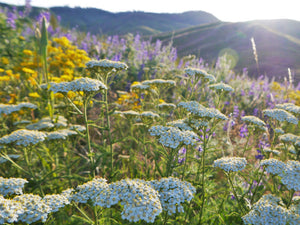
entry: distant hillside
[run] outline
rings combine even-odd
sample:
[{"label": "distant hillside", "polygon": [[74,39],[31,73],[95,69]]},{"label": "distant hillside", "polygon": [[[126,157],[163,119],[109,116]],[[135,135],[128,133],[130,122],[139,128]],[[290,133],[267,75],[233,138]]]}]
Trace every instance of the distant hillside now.
[{"label": "distant hillside", "polygon": [[[249,75],[253,76],[257,76],[264,73],[270,77],[276,77],[278,81],[283,81],[285,75],[287,77],[287,69],[290,68],[296,73],[295,80],[300,83],[300,22],[289,20],[271,20],[269,21],[254,21],[235,23],[218,22],[210,24],[196,26],[180,30],[170,33],[159,34],[155,38],[159,39],[166,43],[172,40],[174,45],[177,49],[180,56],[191,54],[202,57],[206,61],[211,62],[216,59],[220,53],[226,52],[234,56],[237,61],[235,69],[240,72],[244,67],[248,68]],[[258,55],[259,65],[259,74],[258,74],[253,54],[251,40],[252,36],[254,38]]]},{"label": "distant hillside", "polygon": [[61,7],[54,7],[49,9],[61,18],[61,23],[65,26],[74,27],[77,25],[80,30],[84,31],[88,31],[92,33],[119,34],[124,34],[130,32],[134,33],[138,32],[146,35],[175,30],[190,27],[190,26],[220,21],[216,17],[208,13],[201,11],[193,11],[177,14],[158,13],[136,12],[129,12],[113,13],[93,8],[83,8],[75,7],[77,8]]}]

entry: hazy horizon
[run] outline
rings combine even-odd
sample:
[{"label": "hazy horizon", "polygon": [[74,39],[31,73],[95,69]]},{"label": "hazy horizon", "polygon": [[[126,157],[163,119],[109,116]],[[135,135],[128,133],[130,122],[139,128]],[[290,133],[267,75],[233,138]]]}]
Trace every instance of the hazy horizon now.
[{"label": "hazy horizon", "polygon": [[[288,19],[300,21],[300,14],[298,11],[298,6],[297,1],[291,0],[282,1],[268,0],[254,0],[250,1],[230,0],[224,1],[220,0],[202,1],[195,2],[194,0],[185,0],[183,5],[180,1],[168,1],[154,0],[150,1],[130,0],[125,1],[121,0],[102,1],[96,2],[93,0],[87,0],[83,1],[79,0],[54,0],[50,1],[32,0],[31,3],[32,6],[48,8],[58,6],[63,6],[89,8],[96,8],[115,13],[119,12],[134,11],[139,11],[157,13],[180,13],[188,11],[204,11],[213,15],[222,21],[231,22],[238,22],[254,20],[284,19]],[[18,5],[24,5],[26,0],[0,0],[1,3],[4,3]]]}]

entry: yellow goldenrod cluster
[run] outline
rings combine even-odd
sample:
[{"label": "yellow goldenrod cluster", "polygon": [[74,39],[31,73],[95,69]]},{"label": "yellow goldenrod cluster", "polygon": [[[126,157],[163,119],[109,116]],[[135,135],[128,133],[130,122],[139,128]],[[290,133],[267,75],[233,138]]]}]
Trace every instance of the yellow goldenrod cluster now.
[{"label": "yellow goldenrod cluster", "polygon": [[282,86],[277,82],[272,82],[271,86],[271,90],[277,93],[275,96],[276,97],[280,96],[278,95],[280,94],[284,94],[286,98],[292,101],[295,101],[295,105],[299,105],[300,107],[300,91],[298,90],[294,90],[288,89]]},{"label": "yellow goldenrod cluster", "polygon": [[81,76],[76,74],[75,68],[85,67],[85,63],[89,61],[90,59],[85,51],[77,48],[76,46],[71,44],[69,40],[65,36],[60,38],[53,38],[53,42],[49,43],[48,50],[49,73],[52,75],[51,80],[56,82],[67,81],[72,81],[75,77]]}]

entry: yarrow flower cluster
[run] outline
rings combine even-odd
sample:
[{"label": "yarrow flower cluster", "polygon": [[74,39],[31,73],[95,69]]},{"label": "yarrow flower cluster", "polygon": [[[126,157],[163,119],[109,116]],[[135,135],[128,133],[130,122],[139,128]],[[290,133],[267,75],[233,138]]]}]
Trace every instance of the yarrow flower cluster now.
[{"label": "yarrow flower cluster", "polygon": [[300,114],[300,107],[295,105],[296,104],[290,103],[286,103],[282,104],[276,104],[275,107],[276,108],[285,110],[292,113],[299,114]]},{"label": "yarrow flower cluster", "polygon": [[37,143],[42,142],[45,140],[46,136],[43,132],[27,130],[25,129],[21,129],[16,131],[15,131],[8,135],[6,135],[1,138],[0,139],[0,144],[12,144],[25,146],[37,144]]},{"label": "yarrow flower cluster", "polygon": [[92,60],[86,63],[86,68],[87,70],[99,72],[100,71],[115,70],[119,71],[120,70],[126,70],[128,67],[125,63],[116,61],[114,61],[106,59],[101,59],[103,60]]},{"label": "yarrow flower cluster", "polygon": [[20,103],[16,105],[12,105],[2,104],[0,102],[0,117],[1,115],[1,114],[5,114],[8,115],[14,112],[20,111],[21,109],[25,108],[32,109],[36,109],[37,107],[37,106],[31,103],[21,102],[23,103]]},{"label": "yarrow flower cluster", "polygon": [[[124,207],[121,214],[123,219],[127,219],[131,222],[138,222],[139,220],[143,220],[147,222],[153,223],[156,217],[162,212],[162,208],[161,203],[159,197],[159,193],[154,189],[146,182],[142,180],[138,179],[131,180],[129,179],[125,179],[111,184],[107,197],[108,201],[112,204],[120,201],[120,204]],[[97,204],[98,202],[94,203]]]},{"label": "yarrow flower cluster", "polygon": [[38,121],[38,122],[31,124],[27,125],[26,128],[26,129],[33,130],[40,130],[47,129],[55,127],[66,127],[67,125],[67,120],[65,117],[61,116],[57,116],[53,118],[53,120],[49,117],[45,117]]},{"label": "yarrow flower cluster", "polygon": [[213,165],[214,167],[218,167],[222,169],[227,172],[234,172],[242,170],[246,167],[247,162],[245,158],[237,157],[225,157],[215,160]]},{"label": "yarrow flower cluster", "polygon": [[25,179],[19,178],[6,178],[0,177],[0,195],[4,196],[12,194],[23,194],[22,189],[24,188],[24,184],[29,182]]},{"label": "yarrow flower cluster", "polygon": [[196,189],[190,183],[183,181],[181,181],[177,178],[170,177],[168,178],[163,178],[159,180],[154,180],[149,182],[149,183],[155,190],[159,192],[159,197],[163,210],[167,211],[169,215],[174,214],[177,212],[184,212],[184,210],[181,204],[186,201],[190,201],[193,197],[196,192]]},{"label": "yarrow flower cluster", "polygon": [[144,124],[148,124],[152,123],[154,119],[156,119],[160,117],[159,115],[150,111],[144,111],[140,113],[140,117],[142,121]]},{"label": "yarrow flower cluster", "polygon": [[206,71],[196,68],[186,68],[185,71],[186,74],[190,76],[195,76],[196,79],[202,78],[206,81],[211,81],[215,82],[216,80],[214,76],[210,74],[209,75]]},{"label": "yarrow flower cluster", "polygon": [[155,79],[151,80],[146,80],[142,82],[142,85],[146,85],[151,87],[151,88],[155,87],[159,88],[163,87],[176,86],[176,82],[172,80]]},{"label": "yarrow flower cluster", "polygon": [[51,86],[49,90],[53,91],[55,93],[66,93],[70,91],[78,91],[91,92],[95,92],[101,90],[107,89],[107,88],[101,81],[94,79],[83,77],[78,79],[77,79],[70,82],[63,82],[57,83],[51,82],[50,85]]},{"label": "yarrow flower cluster", "polygon": [[177,105],[180,107],[184,108],[193,115],[193,116],[202,118],[209,119],[215,118],[223,120],[228,120],[228,118],[218,110],[213,108],[206,108],[202,105],[195,101],[191,101],[187,102],[181,102]]},{"label": "yarrow flower cluster", "polygon": [[223,91],[230,92],[235,90],[230,86],[226,84],[222,83],[216,83],[218,84],[213,84],[208,86],[209,88],[217,91]]},{"label": "yarrow flower cluster", "polygon": [[265,166],[266,171],[269,173],[275,174],[276,175],[281,174],[285,167],[285,163],[279,160],[272,158],[270,159],[266,159],[261,161],[260,164],[261,166]]},{"label": "yarrow flower cluster", "polygon": [[24,211],[24,210],[20,202],[13,200],[9,199],[5,199],[4,197],[0,195],[0,224],[11,223],[17,222],[18,220],[19,215],[21,215]]},{"label": "yarrow flower cluster", "polygon": [[280,153],[280,151],[276,150],[273,149],[273,150],[269,148],[264,148],[263,151],[267,153],[272,153],[276,155],[279,155]]},{"label": "yarrow flower cluster", "polygon": [[276,134],[284,134],[285,133],[283,129],[279,128],[275,128],[274,131]]},{"label": "yarrow flower cluster", "polygon": [[278,175],[281,177],[281,181],[289,190],[293,189],[295,191],[300,191],[300,162],[296,161],[287,161],[287,163],[274,159],[268,159],[266,160],[262,160],[261,162],[261,166],[266,166],[266,171],[273,174]]},{"label": "yarrow flower cluster", "polygon": [[282,206],[283,204],[279,198],[275,196],[268,194],[270,195],[265,195],[258,201],[253,205],[252,209],[249,213],[242,217],[243,220],[245,224],[261,225],[270,224],[286,225],[288,220],[288,210],[284,207]]},{"label": "yarrow flower cluster", "polygon": [[149,91],[150,87],[151,86],[139,83],[138,83],[131,85],[131,91],[138,94],[146,91]]},{"label": "yarrow flower cluster", "polygon": [[64,140],[69,136],[73,135],[77,135],[78,133],[75,131],[68,129],[63,129],[61,130],[60,130],[49,132],[46,133],[47,137],[47,140],[51,140],[64,139]]},{"label": "yarrow flower cluster", "polygon": [[43,201],[46,205],[50,207],[50,212],[57,212],[61,207],[62,209],[65,205],[69,205],[71,203],[65,195],[57,194],[53,194],[51,195],[46,195],[43,199]]},{"label": "yarrow flower cluster", "polygon": [[77,124],[73,125],[70,125],[69,128],[70,130],[74,130],[77,131],[82,132],[86,130],[86,127],[81,125],[75,125]]},{"label": "yarrow flower cluster", "polygon": [[281,135],[280,134],[279,139],[283,142],[289,143],[296,144],[296,142],[300,141],[300,137],[296,135],[289,133]]},{"label": "yarrow flower cluster", "polygon": [[17,196],[12,199],[22,204],[23,213],[19,214],[18,217],[18,221],[20,221],[29,224],[40,220],[44,223],[47,219],[48,215],[51,211],[51,207],[47,205],[40,196],[31,194],[25,194]]},{"label": "yarrow flower cluster", "polygon": [[263,109],[263,114],[266,116],[270,117],[281,122],[286,121],[290,123],[296,124],[297,125],[299,120],[293,115],[290,113],[282,109],[265,109],[264,111]]},{"label": "yarrow flower cluster", "polygon": [[174,127],[162,126],[158,125],[156,126],[152,126],[149,130],[151,136],[155,136],[160,137],[158,141],[162,144],[167,147],[173,148],[177,148],[182,142],[186,145],[195,145],[198,139],[199,139],[197,135],[194,132],[186,130],[187,131],[182,131],[178,128]]},{"label": "yarrow flower cluster", "polygon": [[179,119],[179,120],[168,122],[167,125],[168,126],[176,127],[183,131],[188,131],[186,130],[192,131],[193,129],[186,123],[186,119]]},{"label": "yarrow flower cluster", "polygon": [[161,103],[158,105],[159,109],[160,109],[164,111],[168,111],[167,112],[175,109],[176,107],[176,105],[172,103]]},{"label": "yarrow flower cluster", "polygon": [[259,117],[251,116],[243,116],[245,117],[241,117],[241,119],[242,121],[251,123],[251,124],[259,126],[264,127],[266,126],[265,122],[258,118]]}]

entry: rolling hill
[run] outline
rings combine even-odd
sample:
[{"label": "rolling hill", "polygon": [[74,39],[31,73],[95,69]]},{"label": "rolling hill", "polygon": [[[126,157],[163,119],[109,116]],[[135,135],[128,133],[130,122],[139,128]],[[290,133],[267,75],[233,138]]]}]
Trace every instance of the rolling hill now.
[{"label": "rolling hill", "polygon": [[[220,22],[190,27],[191,28],[182,29],[172,33],[166,33],[155,36],[154,40],[159,39],[166,43],[172,40],[173,44],[177,49],[180,56],[184,56],[189,54],[193,54],[204,59],[209,62],[216,60],[219,55],[226,53],[232,56],[231,59],[235,65],[235,70],[242,71],[244,67],[247,67],[250,75],[257,76],[264,74],[270,77],[276,77],[278,81],[283,81],[284,77],[288,75],[287,70],[289,67],[295,74],[295,81],[300,82],[300,22],[289,20],[271,20],[269,21],[254,21],[234,23],[224,22]],[[259,67],[259,72],[257,71],[256,64],[254,59],[251,41],[252,36],[254,39],[258,55]]]},{"label": "rolling hill", "polygon": [[[233,23],[225,22],[221,21],[211,14],[203,11],[192,11],[178,14],[166,13],[130,12],[113,13],[95,8],[83,8],[55,7],[48,9],[33,7],[30,16],[35,18],[42,10],[49,10],[55,14],[60,16],[62,25],[69,28],[77,27],[77,29],[95,34],[100,34],[110,35],[131,33],[136,34],[137,32],[147,37],[151,36],[153,41],[160,39],[166,44],[171,41],[178,51],[179,56],[184,56],[192,54],[202,58],[209,63],[215,62],[219,55],[226,53],[231,56],[234,68],[237,72],[241,72],[243,68],[247,68],[250,76],[257,76],[264,74],[270,77],[276,77],[278,81],[282,81],[287,74],[287,69],[290,68],[294,74],[295,81],[300,83],[300,22],[291,20],[275,20],[253,21]],[[253,36],[258,54],[259,66],[259,72],[257,69],[253,54],[252,46],[250,41]],[[1,7],[13,7],[10,5],[0,3]],[[23,9],[20,5],[17,10]]]}]

